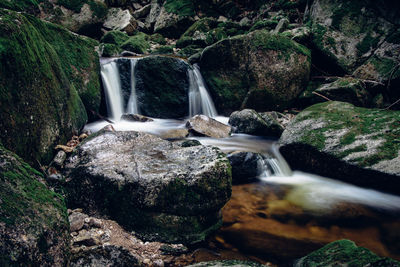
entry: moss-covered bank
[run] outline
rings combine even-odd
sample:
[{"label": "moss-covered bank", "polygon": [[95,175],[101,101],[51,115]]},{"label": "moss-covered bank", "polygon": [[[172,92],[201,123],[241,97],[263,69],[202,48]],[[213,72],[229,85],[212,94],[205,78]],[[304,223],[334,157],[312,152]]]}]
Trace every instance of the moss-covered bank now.
[{"label": "moss-covered bank", "polygon": [[53,153],[52,147],[56,144],[65,142],[75,132],[79,131],[87,121],[87,115],[81,97],[88,109],[97,110],[100,102],[98,57],[94,49],[96,42],[86,38],[82,38],[67,31],[59,26],[44,22],[32,16],[18,13],[8,10],[0,9],[0,57],[1,61],[0,70],[0,97],[1,101],[0,112],[0,139],[4,146],[20,155],[30,163],[37,165],[38,161],[49,162]]},{"label": "moss-covered bank", "polygon": [[68,231],[69,227],[65,203],[61,196],[51,191],[42,182],[43,176],[14,154],[6,150],[0,145],[0,235],[0,266],[61,266],[67,263],[69,255],[69,240]]}]

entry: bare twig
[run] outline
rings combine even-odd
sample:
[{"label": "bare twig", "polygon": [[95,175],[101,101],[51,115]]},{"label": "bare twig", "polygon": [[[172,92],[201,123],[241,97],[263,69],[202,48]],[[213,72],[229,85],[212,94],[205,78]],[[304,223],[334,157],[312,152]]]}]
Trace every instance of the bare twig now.
[{"label": "bare twig", "polygon": [[332,101],[332,100],[325,96],[321,94],[314,91],[315,92],[311,92],[314,94],[323,98],[328,101]]},{"label": "bare twig", "polygon": [[399,99],[384,109],[387,110],[389,109],[398,103],[400,102],[400,99]]}]

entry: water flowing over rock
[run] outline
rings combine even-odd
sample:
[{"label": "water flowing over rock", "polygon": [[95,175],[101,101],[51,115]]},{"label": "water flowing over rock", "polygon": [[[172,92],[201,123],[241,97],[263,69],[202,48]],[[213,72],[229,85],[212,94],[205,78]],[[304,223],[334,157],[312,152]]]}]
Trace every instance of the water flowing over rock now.
[{"label": "water flowing over rock", "polygon": [[0,243],[1,259],[0,261],[2,266],[63,266],[67,264],[69,252],[69,244],[68,223],[65,204],[61,196],[49,190],[43,183],[43,179],[42,175],[20,159],[19,157],[0,146]]},{"label": "water flowing over rock", "polygon": [[147,240],[160,240],[170,242],[196,243],[202,240],[212,231],[219,227],[221,218],[219,212],[222,207],[229,199],[231,190],[231,174],[229,162],[224,155],[216,148],[200,146],[183,147],[178,144],[163,140],[153,135],[135,132],[101,132],[87,139],[76,148],[76,152],[69,158],[66,167],[68,203],[74,207],[83,207],[89,214],[100,213],[111,217],[123,226],[133,230],[141,237]]},{"label": "water flowing over rock", "polygon": [[232,167],[232,182],[235,184],[243,183],[247,183],[252,181],[256,179],[261,173],[261,169],[258,163],[262,160],[262,156],[260,154],[249,152],[241,152],[237,151],[228,154],[227,157],[229,160]]},{"label": "water flowing over rock", "polygon": [[271,116],[267,113],[262,114],[264,115],[258,114],[255,110],[249,109],[243,109],[245,110],[237,111],[233,112],[229,118],[229,123],[233,128],[234,133],[243,133],[247,134],[265,136],[276,137],[280,137],[283,131],[283,127]]},{"label": "water flowing over rock", "polygon": [[52,147],[59,143],[64,143],[74,132],[78,132],[88,120],[84,105],[89,110],[97,111],[100,103],[100,98],[98,66],[98,56],[94,49],[98,42],[71,33],[55,25],[41,21],[33,17],[2,9],[0,13],[1,43],[1,48],[0,95],[1,102],[0,109],[0,135],[2,143],[11,150],[22,156],[32,164],[37,165],[37,160],[48,163],[52,158],[53,151]]},{"label": "water flowing over rock", "polygon": [[341,180],[361,186],[382,190],[399,194],[400,158],[399,153],[400,147],[397,141],[400,137],[400,112],[384,110],[359,108],[345,102],[326,102],[309,107],[299,114],[287,127],[279,141],[283,146],[279,149],[292,168],[316,173],[324,176]]},{"label": "water flowing over rock", "polygon": [[231,131],[231,127],[220,122],[214,119],[208,117],[204,115],[197,115],[187,121],[186,126],[189,130],[191,132],[196,135],[212,137],[217,138],[224,138],[229,137]]},{"label": "water flowing over rock", "polygon": [[205,49],[202,54],[200,62],[202,73],[219,112],[223,114],[228,114],[241,108],[252,108],[259,111],[274,110],[280,110],[288,107],[307,85],[310,68],[310,53],[308,49],[284,37],[277,35],[272,35],[265,31],[256,31],[249,34],[225,39]]}]

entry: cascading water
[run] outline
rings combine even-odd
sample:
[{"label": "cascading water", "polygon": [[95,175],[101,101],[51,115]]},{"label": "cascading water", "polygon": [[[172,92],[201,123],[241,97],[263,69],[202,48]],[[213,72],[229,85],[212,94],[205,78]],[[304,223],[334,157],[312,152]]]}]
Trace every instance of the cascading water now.
[{"label": "cascading water", "polygon": [[215,108],[214,104],[208,92],[206,87],[198,65],[194,63],[193,69],[189,69],[188,72],[189,80],[190,84],[189,89],[189,116],[192,117],[197,114],[201,114],[205,115],[209,117],[217,117],[217,112]]},{"label": "cascading water", "polygon": [[131,81],[131,91],[129,99],[125,109],[123,104],[124,102],[122,95],[122,92],[120,76],[119,70],[117,62],[118,59],[101,59],[101,75],[105,91],[106,100],[108,112],[108,116],[112,121],[116,122],[120,121],[121,116],[125,113],[132,114],[138,114],[138,109],[135,86],[136,87],[135,77],[134,73],[136,65],[139,60],[138,58],[130,58],[131,69],[130,73]]},{"label": "cascading water", "polygon": [[131,114],[139,114],[137,102],[136,91],[136,90],[135,69],[136,65],[139,60],[137,58],[133,58],[130,60],[131,68],[131,93],[128,102],[127,106],[126,113]]},{"label": "cascading water", "polygon": [[103,83],[104,87],[107,106],[108,116],[111,120],[115,121],[119,121],[123,112],[123,101],[121,91],[121,85],[118,67],[116,60],[102,60],[100,66],[101,64],[101,76]]}]

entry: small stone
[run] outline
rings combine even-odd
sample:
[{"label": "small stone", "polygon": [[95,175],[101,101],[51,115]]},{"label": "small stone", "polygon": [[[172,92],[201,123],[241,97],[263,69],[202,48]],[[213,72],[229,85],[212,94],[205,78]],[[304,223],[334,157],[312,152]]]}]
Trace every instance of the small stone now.
[{"label": "small stone", "polygon": [[156,260],[153,262],[154,263],[152,264],[156,267],[164,267],[164,261],[160,259]]},{"label": "small stone", "polygon": [[152,118],[138,114],[124,114],[121,116],[121,120],[143,122],[148,122],[155,121]]},{"label": "small stone", "polygon": [[62,167],[67,156],[66,152],[62,150],[60,150],[60,152],[59,150],[53,160],[52,165],[56,165],[54,166],[59,167],[61,168]]},{"label": "small stone", "polygon": [[76,231],[78,231],[82,229],[84,225],[85,218],[87,218],[87,215],[79,212],[74,212],[69,216],[70,226],[70,230],[71,232]]},{"label": "small stone", "polygon": [[93,227],[98,228],[102,228],[102,224],[103,225],[101,220],[99,219],[94,218],[90,218],[89,223],[90,226]]},{"label": "small stone", "polygon": [[145,264],[150,264],[150,259],[144,259],[143,262]]},{"label": "small stone", "polygon": [[230,136],[231,128],[229,125],[226,125],[215,120],[204,115],[196,115],[187,122],[186,125],[190,132],[196,135],[207,136],[217,138],[225,138]]},{"label": "small stone", "polygon": [[79,140],[81,141],[89,136],[87,135],[89,134],[83,133],[79,136]]}]

